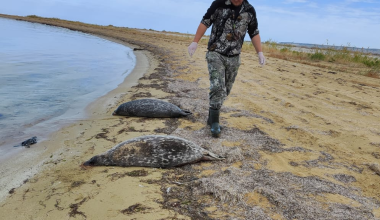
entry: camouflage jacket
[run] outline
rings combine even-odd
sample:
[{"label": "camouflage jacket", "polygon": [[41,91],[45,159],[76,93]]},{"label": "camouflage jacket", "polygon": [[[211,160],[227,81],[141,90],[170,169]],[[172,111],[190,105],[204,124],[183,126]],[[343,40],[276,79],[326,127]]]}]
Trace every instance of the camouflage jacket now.
[{"label": "camouflage jacket", "polygon": [[205,14],[201,22],[203,24],[208,28],[213,25],[208,45],[208,51],[215,51],[223,55],[231,56],[240,54],[245,35],[247,31],[251,39],[259,33],[255,9],[253,7],[247,0],[244,0],[241,6],[236,7],[228,0],[215,0]]}]

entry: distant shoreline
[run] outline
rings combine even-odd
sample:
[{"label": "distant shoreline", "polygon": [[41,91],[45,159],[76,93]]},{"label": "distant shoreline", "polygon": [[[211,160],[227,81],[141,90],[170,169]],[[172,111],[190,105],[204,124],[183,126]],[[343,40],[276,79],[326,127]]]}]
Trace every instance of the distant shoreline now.
[{"label": "distant shoreline", "polygon": [[313,49],[313,48],[324,49],[332,49],[339,50],[346,49],[354,52],[355,51],[371,54],[376,55],[380,55],[380,49],[370,48],[362,48],[346,46],[342,46],[326,45],[313,44],[303,43],[285,42],[280,42],[277,44],[286,46],[288,45],[298,47],[308,48]]}]

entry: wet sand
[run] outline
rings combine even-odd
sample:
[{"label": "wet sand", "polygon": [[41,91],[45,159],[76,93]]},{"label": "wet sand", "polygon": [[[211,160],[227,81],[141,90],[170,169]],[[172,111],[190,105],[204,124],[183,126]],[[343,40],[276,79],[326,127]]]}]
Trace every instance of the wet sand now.
[{"label": "wet sand", "polygon": [[[88,107],[89,118],[70,125],[53,134],[49,139],[24,150],[35,152],[35,156],[19,156],[1,166],[2,182],[6,187],[1,190],[0,219],[9,219],[186,219],[372,219],[380,219],[380,173],[377,166],[380,162],[380,80],[363,76],[327,63],[322,67],[268,57],[266,67],[260,67],[253,50],[241,54],[242,64],[231,94],[222,109],[221,120],[224,130],[220,139],[210,138],[209,128],[205,126],[208,102],[208,76],[205,58],[206,46],[204,41],[200,45],[192,59],[187,55],[187,47],[192,39],[192,35],[93,25],[59,20],[28,17],[10,17],[19,19],[59,26],[101,36],[142,50],[135,51],[138,63],[132,74],[117,88]],[[122,141],[146,134],[170,134],[188,139],[214,152],[227,157],[225,161],[193,164],[173,169],[102,167],[87,168],[80,166],[84,161],[111,148]],[[113,110],[121,103],[140,98],[154,98],[166,100],[192,112],[193,116],[177,119],[163,119],[131,118],[112,116]]]}]

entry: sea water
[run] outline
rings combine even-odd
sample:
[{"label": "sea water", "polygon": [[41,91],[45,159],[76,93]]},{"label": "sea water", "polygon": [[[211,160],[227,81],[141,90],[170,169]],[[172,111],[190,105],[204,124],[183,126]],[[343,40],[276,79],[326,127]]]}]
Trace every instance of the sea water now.
[{"label": "sea water", "polygon": [[0,155],[1,160],[23,141],[36,135],[39,141],[51,132],[60,128],[63,124],[80,119],[83,115],[85,107],[97,98],[117,87],[131,71],[134,67],[136,59],[131,49],[122,45],[87,34],[66,29],[39,24],[0,18]]}]

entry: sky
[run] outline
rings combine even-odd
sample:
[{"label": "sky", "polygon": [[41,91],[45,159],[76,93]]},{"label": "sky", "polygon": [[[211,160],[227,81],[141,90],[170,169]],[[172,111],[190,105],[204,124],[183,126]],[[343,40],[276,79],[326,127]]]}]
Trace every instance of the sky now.
[{"label": "sky", "polygon": [[[380,49],[380,0],[321,0],[317,1],[307,0],[248,0],[254,7],[256,11],[259,25],[260,34],[262,41],[305,43],[340,46],[349,46],[363,48],[373,48]],[[19,16],[34,15],[45,17],[51,17],[102,25],[110,25],[133,28],[148,29],[194,34],[203,16],[211,4],[212,0],[95,0],[0,0],[0,14],[21,15]]]}]

